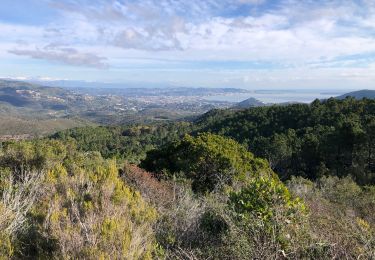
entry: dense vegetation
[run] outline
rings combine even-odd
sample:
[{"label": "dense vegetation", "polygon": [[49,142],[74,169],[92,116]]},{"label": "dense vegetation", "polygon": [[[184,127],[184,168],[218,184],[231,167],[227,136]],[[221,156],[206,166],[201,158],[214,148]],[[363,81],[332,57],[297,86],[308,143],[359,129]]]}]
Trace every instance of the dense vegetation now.
[{"label": "dense vegetation", "polygon": [[49,138],[27,141],[0,143],[0,258],[61,259],[277,259],[375,259],[375,197],[374,174],[375,100],[356,100],[350,99],[317,101],[309,105],[272,106],[240,110],[221,110],[211,111],[194,122],[104,127],[85,127],[58,132]]},{"label": "dense vegetation", "polygon": [[254,175],[258,175],[260,171],[270,172],[267,168],[267,164],[264,160],[257,158],[236,142],[217,135],[205,134],[200,134],[197,138],[187,135],[182,139],[167,145],[158,150],[153,150],[148,153],[146,159],[142,161],[141,166],[147,170],[161,174],[159,177],[169,178],[176,174],[183,173],[184,177],[192,180],[192,187],[194,191],[201,192],[213,191],[222,185],[231,185],[236,181],[243,180]]},{"label": "dense vegetation", "polygon": [[67,259],[74,258],[97,259],[209,259],[342,258],[375,258],[375,219],[372,213],[375,207],[375,190],[373,186],[361,187],[349,178],[323,177],[314,182],[298,177],[282,183],[265,160],[257,158],[243,146],[233,140],[220,136],[206,133],[193,137],[188,135],[149,153],[142,164],[156,173],[152,174],[129,163],[121,164],[112,159],[105,159],[97,152],[79,152],[73,139],[64,143],[54,140],[44,140],[4,143],[0,152],[0,258],[49,258]]},{"label": "dense vegetation", "polygon": [[375,184],[375,100],[369,99],[357,100],[350,98],[341,101],[332,99],[323,102],[316,100],[311,105],[303,104],[280,106],[263,107],[238,111],[228,110],[211,111],[198,121],[198,131],[211,132],[230,137],[244,144],[259,157],[267,158],[273,168],[284,180],[293,176],[301,176],[313,180],[325,175],[332,175],[342,177],[350,175],[360,184]]},{"label": "dense vegetation", "polygon": [[341,177],[350,176],[361,185],[375,183],[375,100],[366,99],[358,100],[348,98],[344,100],[330,99],[326,101],[317,100],[310,105],[300,104],[281,106],[260,107],[241,110],[213,110],[199,118],[192,123],[175,123],[143,126],[103,127],[80,128],[58,133],[52,137],[66,141],[73,137],[81,151],[100,151],[104,157],[109,158],[115,156],[119,159],[126,159],[132,162],[138,162],[144,158],[146,152],[172,141],[176,141],[188,132],[194,136],[201,132],[209,132],[232,138],[245,146],[258,157],[267,159],[273,169],[283,181],[293,176],[300,176],[313,180],[328,175]]},{"label": "dense vegetation", "polygon": [[0,257],[5,258],[11,257],[18,258],[46,259],[55,258],[100,258],[104,259],[113,258],[117,259],[124,258],[129,259],[150,258],[155,246],[152,227],[158,212],[144,201],[139,193],[132,189],[119,178],[116,162],[112,160],[105,160],[97,153],[79,154],[70,143],[65,145],[56,141],[37,141],[6,144],[0,155],[0,231]]},{"label": "dense vegetation", "polygon": [[61,140],[65,142],[69,141],[74,141],[77,145],[78,149],[82,151],[97,151],[101,153],[104,158],[115,158],[119,160],[126,160],[129,162],[137,163],[145,157],[146,152],[152,149],[176,140],[183,135],[190,131],[191,127],[189,123],[182,122],[178,123],[143,125],[119,126],[101,127],[88,127],[72,129],[57,133],[51,136],[51,138]]}]

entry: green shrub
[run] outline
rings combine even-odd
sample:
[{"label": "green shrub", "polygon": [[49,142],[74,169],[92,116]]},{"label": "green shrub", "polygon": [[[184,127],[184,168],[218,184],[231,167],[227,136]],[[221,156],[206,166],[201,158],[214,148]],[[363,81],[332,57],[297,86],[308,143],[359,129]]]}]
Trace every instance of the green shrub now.
[{"label": "green shrub", "polygon": [[146,159],[142,162],[141,166],[150,171],[154,171],[163,177],[170,177],[181,172],[184,173],[187,178],[192,180],[192,186],[194,191],[202,193],[212,191],[225,185],[231,185],[237,180],[243,181],[247,178],[261,171],[270,171],[267,162],[261,159],[256,158],[242,146],[233,140],[217,135],[204,133],[194,137],[187,135],[180,141],[171,144],[158,150],[154,150],[148,153]]},{"label": "green shrub", "polygon": [[155,249],[153,226],[157,218],[157,211],[144,201],[139,192],[132,189],[119,177],[116,162],[111,160],[105,160],[97,153],[87,153],[83,154],[74,150],[74,146],[66,146],[58,141],[40,141],[8,143],[0,155],[0,199],[7,204],[0,204],[0,256],[8,257],[12,255],[18,258],[23,257],[48,259],[53,258],[69,259],[73,258],[102,259],[112,258],[117,259],[150,259]]},{"label": "green shrub", "polygon": [[[288,221],[292,221],[297,214],[305,211],[305,206],[299,198],[293,198],[284,184],[275,176],[261,176],[253,179],[244,187],[238,192],[232,192],[230,196],[230,203],[234,208],[234,210],[238,213],[240,217],[246,218],[249,214],[266,221],[273,219],[281,213]],[[276,212],[279,208],[282,212]]]}]

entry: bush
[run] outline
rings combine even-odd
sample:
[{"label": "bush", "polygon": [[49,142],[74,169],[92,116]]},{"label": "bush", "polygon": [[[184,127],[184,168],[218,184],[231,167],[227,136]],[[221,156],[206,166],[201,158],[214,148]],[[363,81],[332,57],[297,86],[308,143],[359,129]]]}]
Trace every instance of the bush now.
[{"label": "bush", "polygon": [[[266,221],[272,220],[280,216],[281,212],[283,218],[288,221],[292,222],[297,215],[305,211],[305,206],[299,198],[293,198],[284,184],[275,176],[261,176],[257,178],[254,178],[244,187],[238,192],[232,192],[230,196],[230,203],[241,218],[246,218],[252,215]],[[280,209],[280,212],[276,211]]]},{"label": "bush", "polygon": [[293,178],[287,183],[291,191],[304,198],[305,202],[309,208],[309,232],[315,239],[315,248],[311,248],[310,253],[314,256],[318,253],[323,255],[328,258],[336,257],[340,258],[353,259],[358,258],[371,259],[375,257],[375,220],[373,212],[375,211],[375,191],[373,187],[360,187],[349,177],[344,178],[332,177],[322,177],[315,183],[299,177]]},{"label": "bush", "polygon": [[264,160],[256,158],[242,146],[233,140],[220,136],[207,133],[204,133],[194,137],[187,135],[179,142],[175,142],[163,148],[149,152],[146,158],[140,165],[147,170],[157,172],[161,177],[167,178],[182,172],[187,178],[192,180],[192,187],[194,191],[202,193],[211,191],[222,188],[223,185],[232,185],[235,181],[244,180],[250,176],[255,174],[262,170],[265,171],[270,171],[268,164]]},{"label": "bush", "polygon": [[82,154],[56,141],[37,141],[35,142],[23,142],[7,145],[0,157],[0,161],[2,168],[0,178],[0,194],[2,199],[0,203],[0,227],[2,231],[0,237],[0,254],[5,257],[12,256],[26,258],[81,258],[92,259],[101,258],[132,259],[151,258],[155,248],[153,225],[157,218],[157,212],[142,199],[140,193],[128,187],[118,175],[118,170],[115,161],[105,160],[98,153],[90,153]]}]

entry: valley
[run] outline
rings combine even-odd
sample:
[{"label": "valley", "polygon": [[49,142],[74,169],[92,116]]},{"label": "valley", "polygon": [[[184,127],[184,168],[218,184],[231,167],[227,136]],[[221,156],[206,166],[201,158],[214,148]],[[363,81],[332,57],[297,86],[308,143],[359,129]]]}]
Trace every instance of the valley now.
[{"label": "valley", "polygon": [[[76,127],[95,125],[116,125],[165,122],[176,120],[189,120],[213,109],[254,107],[274,104],[262,102],[250,96],[259,96],[267,101],[266,95],[275,95],[275,91],[254,91],[232,88],[189,88],[185,87],[153,88],[112,88],[68,87],[68,88],[44,86],[39,84],[12,80],[0,80],[0,135],[8,136],[13,135],[44,136],[60,130]],[[302,92],[300,97],[294,93],[285,104],[297,103],[291,101],[295,98],[305,100]],[[233,96],[238,96],[242,102],[229,101]],[[361,96],[372,95],[369,90]],[[276,93],[291,93],[287,91],[279,91]],[[247,96],[251,97],[244,101]]]},{"label": "valley", "polygon": [[0,130],[0,135],[8,135],[27,134],[31,136],[45,135],[56,131],[79,126],[99,124],[111,125],[120,124],[148,123],[162,121],[176,120],[201,114],[211,109],[231,107],[232,103],[224,101],[209,101],[201,97],[220,94],[247,92],[241,89],[221,89],[187,88],[151,89],[147,88],[121,89],[94,89],[82,88],[70,89],[55,87],[48,87],[27,82],[0,80],[0,115],[1,119]]}]

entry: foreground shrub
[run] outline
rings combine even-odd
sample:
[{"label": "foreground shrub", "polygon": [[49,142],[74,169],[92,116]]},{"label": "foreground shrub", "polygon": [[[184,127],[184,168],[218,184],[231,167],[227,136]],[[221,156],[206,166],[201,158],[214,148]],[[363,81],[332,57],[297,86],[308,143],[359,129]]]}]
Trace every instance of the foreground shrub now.
[{"label": "foreground shrub", "polygon": [[325,256],[329,258],[356,259],[371,259],[375,258],[375,217],[373,213],[375,212],[375,191],[374,187],[360,187],[349,177],[344,178],[332,177],[322,177],[316,183],[300,178],[293,178],[287,183],[291,191],[303,198],[310,210],[309,219],[310,233],[316,240],[320,246],[315,248],[315,254],[317,251],[324,252]]},{"label": "foreground shrub", "polygon": [[323,177],[314,182],[301,178],[292,178],[286,187],[270,169],[265,161],[255,158],[241,146],[229,139],[209,134],[203,134],[197,137],[186,136],[182,141],[171,145],[173,153],[162,148],[144,162],[155,168],[160,175],[155,175],[130,164],[118,170],[115,160],[106,160],[97,152],[79,153],[74,147],[57,142],[33,141],[6,145],[0,154],[0,258],[61,259],[269,259],[371,259],[375,257],[375,214],[375,190],[373,186],[359,187],[351,178]]},{"label": "foreground shrub", "polygon": [[156,217],[156,212],[143,201],[139,193],[133,191],[125,185],[119,177],[115,163],[103,161],[94,168],[80,168],[76,172],[68,173],[64,167],[60,165],[51,170],[48,174],[44,188],[43,199],[33,208],[32,215],[33,228],[41,235],[42,239],[52,241],[56,245],[52,253],[49,248],[34,249],[39,257],[47,255],[51,253],[62,258],[94,258],[98,257],[136,259],[150,257],[153,249],[152,224]]},{"label": "foreground shrub", "polygon": [[37,141],[8,144],[0,156],[0,194],[2,199],[0,203],[0,256],[6,258],[13,256],[17,258],[68,259],[150,259],[155,249],[155,243],[153,227],[157,217],[156,211],[143,200],[140,193],[128,187],[118,175],[118,170],[115,161],[103,160],[99,153],[80,153],[56,141]]},{"label": "foreground shrub", "polygon": [[263,244],[266,240],[270,243],[267,247],[268,254],[267,257],[276,258],[282,254],[286,255],[292,251],[294,255],[303,248],[304,244],[300,239],[304,236],[306,220],[306,208],[303,202],[298,198],[292,196],[285,185],[280,181],[276,175],[265,175],[251,179],[240,191],[231,193],[229,204],[233,207],[238,224],[246,232],[253,237],[253,243],[257,246],[253,249],[256,251],[260,248],[264,248]]},{"label": "foreground shrub", "polygon": [[[192,182],[192,188],[195,193],[189,193],[187,187],[183,188],[183,192],[177,192],[173,203],[163,211],[164,213],[156,228],[158,241],[166,250],[166,255],[173,259],[204,259],[208,258],[223,259],[272,258],[302,256],[305,247],[309,242],[309,237],[306,233],[306,211],[303,201],[291,195],[286,187],[270,169],[267,162],[256,158],[243,147],[231,139],[206,133],[196,137],[186,136],[179,142],[173,143],[161,149],[150,152],[141,165],[145,168],[156,172],[163,178],[175,176]],[[184,186],[177,183],[177,191]]]}]

